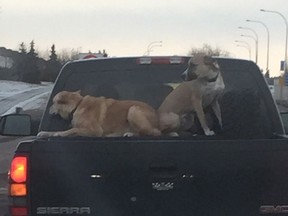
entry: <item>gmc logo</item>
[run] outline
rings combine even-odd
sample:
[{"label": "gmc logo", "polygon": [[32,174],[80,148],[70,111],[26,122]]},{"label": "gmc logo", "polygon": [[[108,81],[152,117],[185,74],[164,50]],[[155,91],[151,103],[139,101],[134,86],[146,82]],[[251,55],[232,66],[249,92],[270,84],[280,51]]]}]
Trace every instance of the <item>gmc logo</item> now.
[{"label": "gmc logo", "polygon": [[259,210],[261,214],[279,214],[288,213],[288,205],[280,205],[276,206],[270,205],[265,205],[261,206]]}]

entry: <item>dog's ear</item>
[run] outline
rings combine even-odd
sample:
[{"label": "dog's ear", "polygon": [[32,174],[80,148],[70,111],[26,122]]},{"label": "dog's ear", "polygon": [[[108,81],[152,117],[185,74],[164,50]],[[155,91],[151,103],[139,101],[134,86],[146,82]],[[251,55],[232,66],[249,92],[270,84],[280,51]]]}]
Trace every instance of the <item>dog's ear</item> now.
[{"label": "dog's ear", "polygon": [[66,95],[64,94],[59,93],[61,94],[57,94],[54,99],[54,101],[58,103],[59,104],[65,104],[66,102]]},{"label": "dog's ear", "polygon": [[215,60],[210,56],[204,56],[203,59],[204,63],[208,65],[209,65],[213,64]]},{"label": "dog's ear", "polygon": [[195,60],[196,59],[192,58],[188,61],[188,66],[196,66],[197,65]]},{"label": "dog's ear", "polygon": [[217,61],[215,61],[214,60],[213,65],[216,70],[219,70],[220,68],[220,66],[219,66]]},{"label": "dog's ear", "polygon": [[219,71],[220,68],[217,61],[210,56],[205,56],[204,59],[204,63],[208,65],[209,65],[215,69],[218,69]]}]

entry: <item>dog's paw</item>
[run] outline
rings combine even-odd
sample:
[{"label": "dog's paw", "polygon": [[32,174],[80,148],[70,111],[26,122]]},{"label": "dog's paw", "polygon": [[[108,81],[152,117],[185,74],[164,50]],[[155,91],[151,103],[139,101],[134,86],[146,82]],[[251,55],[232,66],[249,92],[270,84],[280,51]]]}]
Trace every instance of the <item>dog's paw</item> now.
[{"label": "dog's paw", "polygon": [[51,136],[55,137],[59,137],[63,136],[61,132],[56,132]]},{"label": "dog's paw", "polygon": [[54,135],[54,132],[44,131],[40,131],[37,135],[37,136],[42,138],[49,137]]},{"label": "dog's paw", "polygon": [[180,135],[176,132],[171,132],[167,134],[168,136],[173,137],[178,137]]},{"label": "dog's paw", "polygon": [[206,130],[205,133],[206,136],[211,136],[215,135],[214,131],[210,130]]},{"label": "dog's paw", "polygon": [[74,136],[79,136],[83,135],[79,133],[78,135],[78,133],[74,133],[70,130],[66,131],[60,131],[54,132],[53,137],[67,137],[71,136],[69,137]]},{"label": "dog's paw", "polygon": [[123,134],[123,137],[131,137],[135,136],[135,134],[131,132],[127,132]]}]

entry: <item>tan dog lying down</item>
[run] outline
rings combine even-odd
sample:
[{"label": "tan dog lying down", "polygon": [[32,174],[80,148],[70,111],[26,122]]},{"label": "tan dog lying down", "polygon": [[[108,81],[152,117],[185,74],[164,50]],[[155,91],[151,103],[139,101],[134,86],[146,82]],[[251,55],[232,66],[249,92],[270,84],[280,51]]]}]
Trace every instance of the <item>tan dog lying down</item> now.
[{"label": "tan dog lying down", "polygon": [[158,128],[158,117],[156,111],[147,104],[139,101],[125,100],[116,100],[109,98],[88,96],[81,96],[80,91],[74,92],[62,91],[55,95],[53,99],[53,104],[50,108],[50,114],[59,114],[64,119],[68,119],[72,114],[72,128],[65,131],[58,131],[54,132],[46,131],[39,132],[38,136],[44,137],[51,136],[87,136],[92,137],[111,136],[138,135],[145,135],[158,136],[162,134]]}]

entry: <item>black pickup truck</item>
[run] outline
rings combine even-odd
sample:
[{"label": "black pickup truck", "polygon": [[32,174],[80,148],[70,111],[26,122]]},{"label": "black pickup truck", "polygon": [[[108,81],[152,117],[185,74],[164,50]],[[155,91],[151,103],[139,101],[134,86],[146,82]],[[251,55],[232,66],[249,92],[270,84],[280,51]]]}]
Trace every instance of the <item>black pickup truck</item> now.
[{"label": "black pickup truck", "polygon": [[[269,215],[288,215],[288,140],[285,134],[279,113],[265,80],[259,69],[253,62],[239,59],[217,58],[225,84],[225,90],[220,101],[223,125],[222,129],[214,122],[215,116],[207,108],[206,116],[217,135],[205,136],[199,127],[181,134],[177,137],[162,136],[158,137],[102,137],[96,138],[78,137],[62,138],[58,137],[44,138],[35,138],[30,141],[21,142],[17,148],[11,164],[9,179],[9,191],[11,215],[16,216],[56,215],[133,216],[242,216]],[[69,128],[70,122],[49,114],[53,96],[61,90],[73,91],[80,90],[82,95],[104,96],[121,100],[128,99],[144,101],[157,108],[169,92],[182,81],[180,75],[186,69],[189,56],[171,56],[169,57],[141,57],[90,59],[70,62],[63,67],[52,92],[42,119],[39,131],[47,131],[64,130]],[[0,125],[1,133],[7,135],[30,135],[29,116],[23,115],[10,115],[2,118]]]}]

